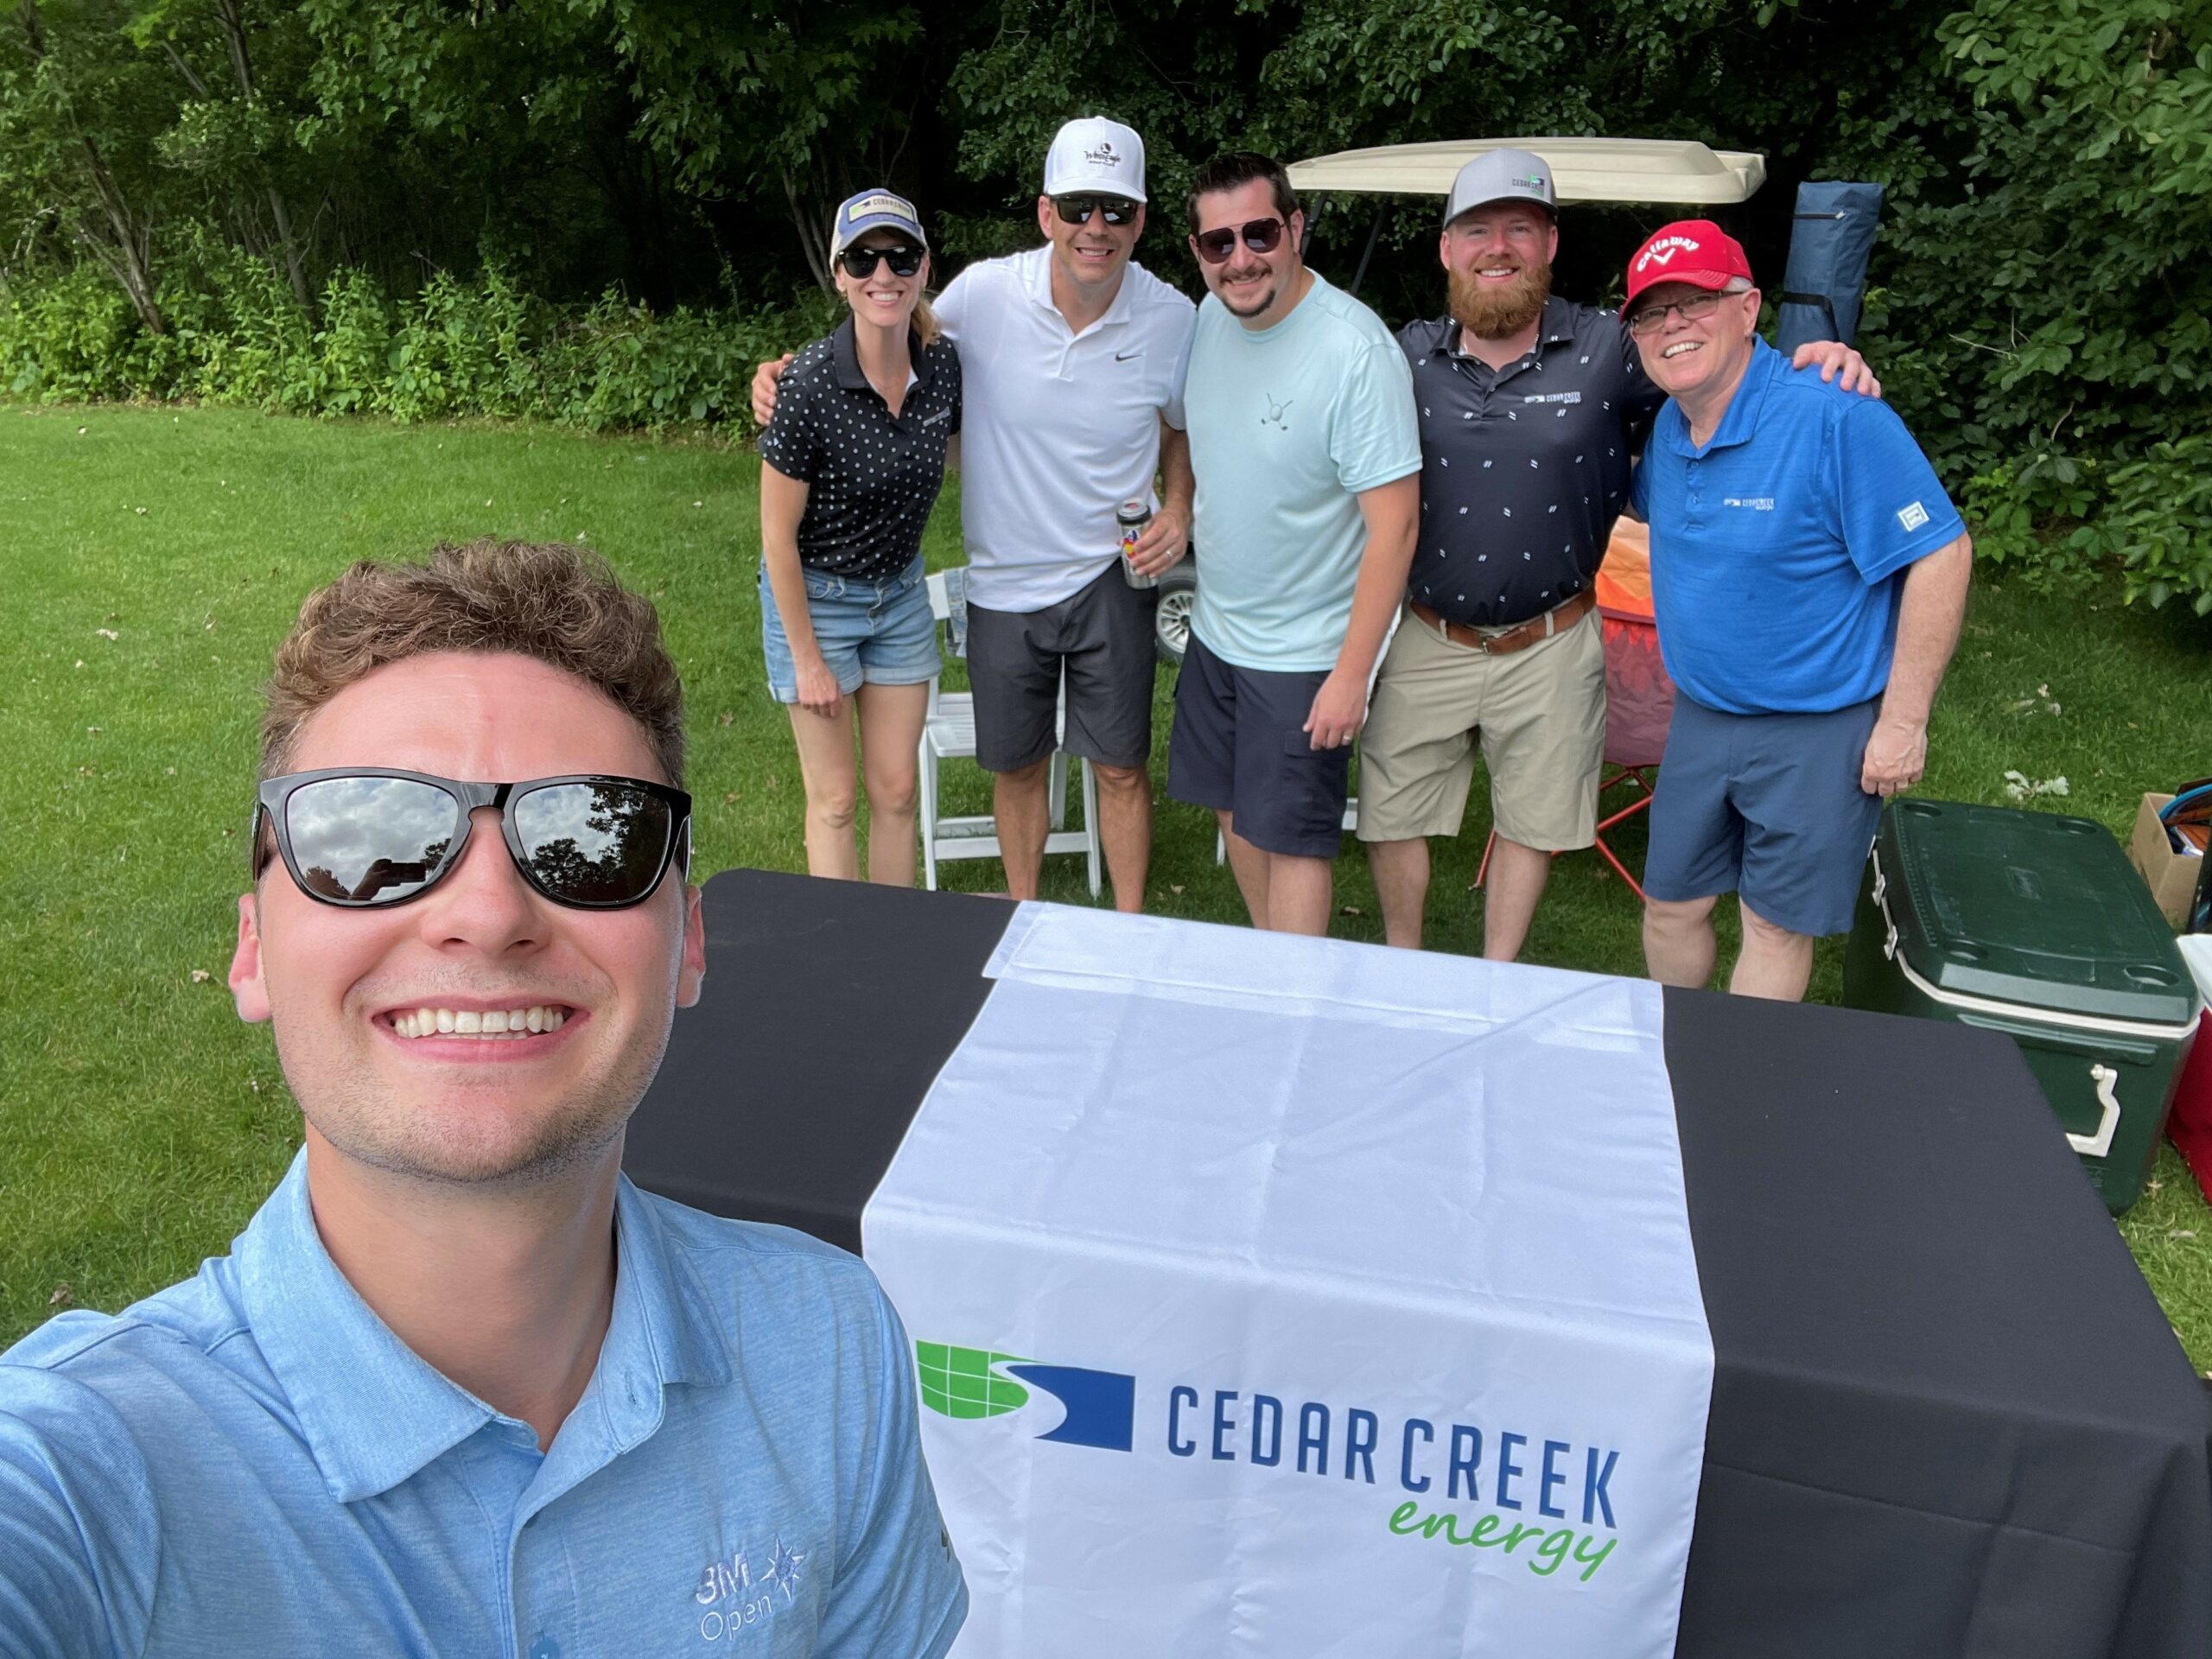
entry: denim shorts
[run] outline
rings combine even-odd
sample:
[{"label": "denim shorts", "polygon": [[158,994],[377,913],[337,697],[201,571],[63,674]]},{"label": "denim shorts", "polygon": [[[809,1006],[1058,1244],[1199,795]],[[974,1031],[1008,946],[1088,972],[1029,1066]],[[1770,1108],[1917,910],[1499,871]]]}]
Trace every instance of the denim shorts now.
[{"label": "denim shorts", "polygon": [[[919,556],[902,574],[880,582],[857,581],[809,569],[803,570],[810,616],[820,651],[842,693],[850,696],[865,683],[897,685],[925,683],[940,671],[939,646],[925,583],[925,563]],[[758,582],[763,615],[763,649],[770,689],[777,701],[791,705],[798,701],[796,665],[763,564]]]}]

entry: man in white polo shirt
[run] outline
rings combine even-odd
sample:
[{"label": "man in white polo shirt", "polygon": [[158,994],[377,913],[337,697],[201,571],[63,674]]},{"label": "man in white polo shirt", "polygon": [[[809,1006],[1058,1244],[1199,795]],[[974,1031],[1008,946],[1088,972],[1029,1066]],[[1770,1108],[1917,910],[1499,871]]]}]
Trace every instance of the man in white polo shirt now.
[{"label": "man in white polo shirt", "polygon": [[[965,268],[933,303],[963,365],[963,527],[969,559],[969,656],[980,765],[995,774],[995,814],[1012,897],[1036,898],[1048,816],[1046,781],[1063,676],[1066,690],[1065,749],[1091,760],[1098,785],[1101,838],[1118,909],[1141,909],[1153,830],[1148,763],[1154,669],[1152,588],[1132,586],[1121,566],[1116,509],[1124,501],[1155,502],[1154,474],[1165,485],[1131,563],[1137,576],[1154,577],[1184,555],[1193,491],[1179,394],[1195,308],[1186,297],[1130,260],[1146,219],[1143,143],[1128,126],[1092,117],[1067,123],[1050,146],[1037,213],[1046,246]],[[766,420],[781,364],[765,364],[755,381],[755,415]]]}]

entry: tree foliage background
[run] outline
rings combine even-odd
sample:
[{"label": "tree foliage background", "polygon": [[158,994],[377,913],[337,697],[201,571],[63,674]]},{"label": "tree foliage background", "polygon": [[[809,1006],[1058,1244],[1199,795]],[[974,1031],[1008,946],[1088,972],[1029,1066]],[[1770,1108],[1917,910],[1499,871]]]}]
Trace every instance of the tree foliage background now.
[{"label": "tree foliage background", "polygon": [[[923,205],[946,273],[961,261],[1032,243],[1036,178],[1051,131],[1072,114],[1110,113],[1146,134],[1155,211],[1140,257],[1193,289],[1179,192],[1198,160],[1230,143],[1291,156],[1423,138],[1546,133],[1686,137],[1768,155],[1770,184],[1737,218],[1758,270],[1779,274],[1796,183],[1808,176],[1872,179],[1889,188],[1861,345],[1974,518],[1984,554],[2048,572],[2120,567],[2134,594],[2212,601],[2212,0],[1980,0],[1952,11],[1899,0],[0,0],[0,391],[29,397],[201,397],[321,413],[535,415],[601,426],[741,420],[751,361],[823,328],[828,212],[850,189],[887,180]],[[1391,321],[1441,308],[1432,202],[1405,201],[1384,214],[1364,292]],[[1558,281],[1578,298],[1617,294],[1621,259],[1666,208],[1574,209]],[[1319,202],[1314,258],[1344,277],[1368,241],[1369,207]]]}]

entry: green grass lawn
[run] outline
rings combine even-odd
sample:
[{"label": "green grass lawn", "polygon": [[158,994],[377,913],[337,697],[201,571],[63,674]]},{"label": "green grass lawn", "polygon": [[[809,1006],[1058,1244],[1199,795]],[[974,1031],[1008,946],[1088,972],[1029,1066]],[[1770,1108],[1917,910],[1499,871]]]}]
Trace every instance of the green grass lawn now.
[{"label": "green grass lawn", "polygon": [[[488,535],[586,540],[658,602],[689,691],[701,876],[735,864],[803,869],[799,783],[785,716],[764,690],[753,582],[758,527],[751,455],[709,444],[589,438],[553,429],[321,424],[224,410],[0,409],[0,658],[7,667],[0,709],[0,971],[8,1018],[0,1062],[0,1346],[62,1305],[119,1308],[226,1247],[297,1146],[297,1122],[265,1032],[239,1024],[225,990],[253,769],[257,683],[302,596],[356,557],[417,555],[436,541]],[[2108,594],[2038,596],[1984,575],[1935,720],[1927,795],[2001,803],[2006,770],[2071,785],[2063,805],[2127,833],[2140,792],[2211,770],[2212,630],[2181,617],[2122,609]],[[2169,1148],[2151,1195],[2120,1224],[2198,1367],[2212,1368],[2212,1217]],[[1558,860],[1527,959],[1623,974],[1641,970],[1637,906],[1592,853]],[[1211,816],[1162,799],[1149,907],[1168,915],[1242,921],[1232,879],[1214,863]],[[1437,850],[1430,941],[1440,949],[1473,949],[1481,904],[1472,882],[1489,818],[1479,784],[1463,837]],[[1339,863],[1338,936],[1379,941],[1380,915],[1357,855]],[[1078,859],[1048,862],[1047,897],[1086,903]],[[982,775],[957,766],[947,777],[956,810],[988,810]],[[957,560],[957,518],[948,495],[931,528],[932,562]],[[1832,1001],[1840,988],[1840,941],[1822,945],[1813,994]],[[995,863],[951,865],[948,886],[997,886]],[[1620,838],[1633,868],[1643,848],[1634,824]]]}]

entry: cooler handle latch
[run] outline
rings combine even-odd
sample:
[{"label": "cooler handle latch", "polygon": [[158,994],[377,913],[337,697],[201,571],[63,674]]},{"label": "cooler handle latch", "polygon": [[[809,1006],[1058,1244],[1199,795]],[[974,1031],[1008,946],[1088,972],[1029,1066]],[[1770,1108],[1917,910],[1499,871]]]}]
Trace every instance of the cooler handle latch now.
[{"label": "cooler handle latch", "polygon": [[2098,1130],[2092,1135],[2068,1133],[2066,1138],[2070,1147],[2079,1154],[2090,1157],[2107,1156],[2120,1114],[2120,1106],[2114,1090],[2119,1075],[2114,1069],[2097,1063],[2089,1069],[2101,1110]]},{"label": "cooler handle latch", "polygon": [[1885,924],[1885,932],[1883,948],[1885,959],[1894,961],[1899,936],[1897,927],[1890,914],[1886,901],[1886,879],[1880,862],[1878,851],[1872,855],[1873,878],[1870,897],[1876,905]]}]

